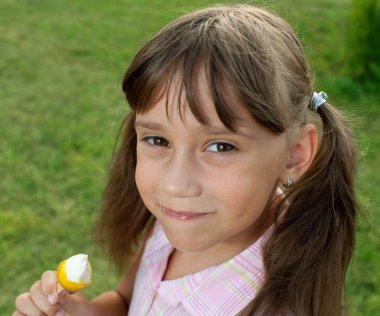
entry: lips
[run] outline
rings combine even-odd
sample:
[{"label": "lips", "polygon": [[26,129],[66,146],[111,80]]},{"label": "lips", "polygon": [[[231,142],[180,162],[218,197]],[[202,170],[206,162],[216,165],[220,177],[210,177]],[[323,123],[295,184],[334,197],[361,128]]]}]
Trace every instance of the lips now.
[{"label": "lips", "polygon": [[166,216],[180,220],[184,221],[189,220],[194,220],[204,216],[211,213],[193,212],[189,212],[175,211],[171,209],[163,207],[160,207],[161,212],[165,214]]}]

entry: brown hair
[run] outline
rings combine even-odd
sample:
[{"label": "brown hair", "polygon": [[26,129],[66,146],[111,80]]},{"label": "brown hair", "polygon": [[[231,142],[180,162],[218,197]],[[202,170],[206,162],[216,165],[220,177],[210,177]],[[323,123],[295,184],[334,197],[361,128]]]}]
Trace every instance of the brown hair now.
[{"label": "brown hair", "polygon": [[[169,94],[172,78],[179,74],[181,78],[181,92],[185,93],[188,105],[195,117],[203,124],[207,124],[207,119],[197,101],[196,84],[198,65],[202,66],[206,71],[209,88],[218,116],[228,129],[234,130],[236,122],[233,108],[226,101],[224,85],[228,84],[242,103],[257,120],[278,135],[306,123],[306,118],[313,89],[309,68],[299,41],[288,23],[276,15],[262,9],[248,5],[214,6],[187,14],[172,22],[155,35],[138,53],[126,72],[123,82],[123,91],[132,110],[125,121],[122,142],[112,161],[109,181],[105,191],[102,209],[97,228],[106,248],[116,261],[120,263],[131,255],[151,218],[140,197],[134,179],[136,160],[136,136],[134,128],[135,114],[146,109],[157,92],[164,86]],[[277,221],[275,228],[264,249],[265,280],[261,290],[245,311],[249,314],[279,315],[291,312],[297,315],[341,315],[345,273],[354,248],[356,219],[356,203],[354,191],[354,178],[356,167],[356,148],[354,139],[343,117],[326,102],[318,111],[323,124],[323,137],[316,157],[310,168],[294,186],[285,192],[289,204],[286,214]]]}]

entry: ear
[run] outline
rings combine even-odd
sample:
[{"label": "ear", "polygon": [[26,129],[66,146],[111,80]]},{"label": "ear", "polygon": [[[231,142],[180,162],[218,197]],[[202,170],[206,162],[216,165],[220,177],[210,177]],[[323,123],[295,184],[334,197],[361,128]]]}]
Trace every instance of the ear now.
[{"label": "ear", "polygon": [[307,124],[302,127],[293,137],[290,144],[289,151],[289,158],[287,162],[284,174],[281,176],[280,181],[286,185],[288,177],[292,177],[295,182],[298,179],[304,174],[311,164],[317,152],[318,148],[318,134],[317,130],[315,126],[311,124]]}]

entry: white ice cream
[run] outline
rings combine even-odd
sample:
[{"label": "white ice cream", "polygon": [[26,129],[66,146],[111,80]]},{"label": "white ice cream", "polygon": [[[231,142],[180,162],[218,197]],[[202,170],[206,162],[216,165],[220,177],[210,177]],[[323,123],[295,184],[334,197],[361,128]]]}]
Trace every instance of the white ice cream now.
[{"label": "white ice cream", "polygon": [[91,280],[91,267],[88,261],[88,256],[84,254],[77,254],[67,259],[66,264],[67,279],[72,282],[79,283],[89,283]]}]

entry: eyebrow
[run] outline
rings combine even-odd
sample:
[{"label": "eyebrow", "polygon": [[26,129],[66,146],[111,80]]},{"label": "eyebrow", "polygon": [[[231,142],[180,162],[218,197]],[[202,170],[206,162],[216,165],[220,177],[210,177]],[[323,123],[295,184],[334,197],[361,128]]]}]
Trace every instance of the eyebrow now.
[{"label": "eyebrow", "polygon": [[134,123],[135,128],[139,127],[151,130],[156,130],[160,131],[164,129],[162,125],[158,123],[153,122],[141,121],[135,121],[135,125]]},{"label": "eyebrow", "polygon": [[[238,128],[236,132],[235,132],[222,127],[206,125],[203,125],[200,129],[200,131],[209,134],[217,136],[220,135],[239,135],[245,137],[249,137],[247,134],[239,130]],[[157,122],[153,122],[143,121],[140,120],[135,122],[135,128],[139,127],[147,129],[154,131],[164,131],[164,128],[165,129],[163,125]]]}]

